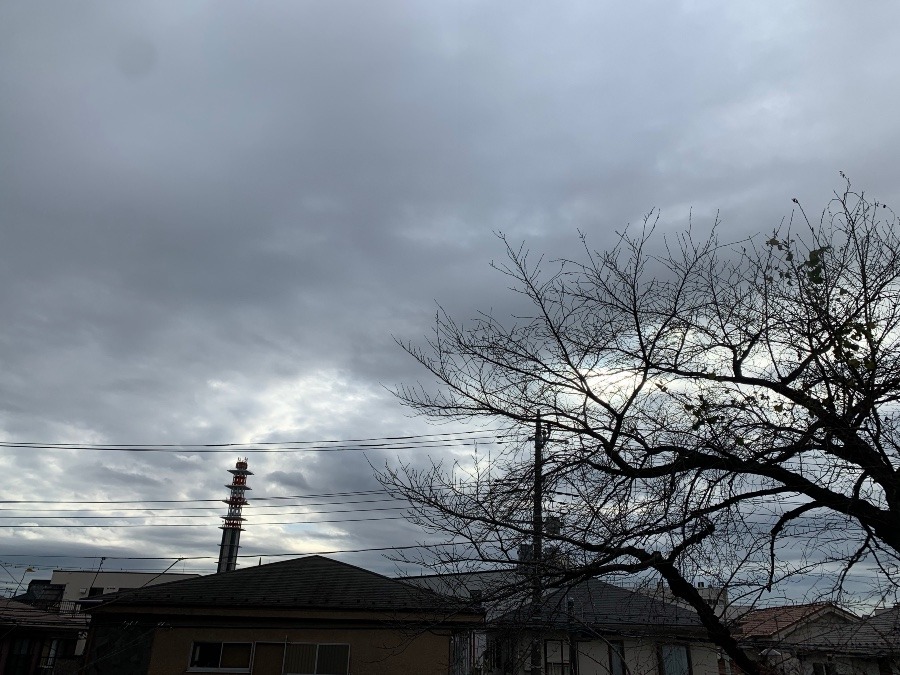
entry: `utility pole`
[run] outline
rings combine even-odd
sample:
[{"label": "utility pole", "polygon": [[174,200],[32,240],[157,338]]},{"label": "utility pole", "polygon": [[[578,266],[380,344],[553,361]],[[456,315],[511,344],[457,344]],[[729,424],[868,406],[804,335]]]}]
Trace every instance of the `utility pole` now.
[{"label": "utility pole", "polygon": [[575,614],[574,601],[573,597],[567,597],[567,631],[570,671],[571,675],[578,675],[578,656],[577,641],[575,636],[574,625]]},{"label": "utility pole", "polygon": [[536,416],[534,442],[534,477],[533,506],[532,593],[532,622],[536,631],[531,644],[531,675],[541,675],[542,669],[542,640],[539,625],[542,619],[541,615],[542,589],[542,562],[543,516],[542,507],[543,487],[542,470],[543,462],[542,451],[549,438],[550,432],[550,426],[548,422],[545,429],[542,424],[540,412]]}]

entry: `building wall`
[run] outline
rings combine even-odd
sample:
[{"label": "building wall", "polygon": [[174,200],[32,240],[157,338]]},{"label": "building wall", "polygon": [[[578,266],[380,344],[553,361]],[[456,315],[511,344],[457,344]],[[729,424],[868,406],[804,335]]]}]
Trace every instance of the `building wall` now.
[{"label": "building wall", "polygon": [[147,675],[181,675],[187,671],[194,641],[255,643],[251,675],[280,675],[285,643],[315,643],[324,644],[345,643],[350,645],[350,672],[354,675],[447,675],[449,665],[450,631],[426,632],[411,629],[407,632],[386,628],[336,626],[318,629],[311,628],[297,629],[172,627],[156,630]]},{"label": "building wall", "polygon": [[[639,640],[624,640],[625,664],[629,675],[658,675],[657,645],[662,642],[670,643],[675,641],[655,641],[652,637]],[[578,670],[579,675],[609,675],[609,644],[599,639],[588,642],[578,642],[579,655]],[[712,645],[702,645],[694,644],[689,647],[693,675],[718,675],[718,653]]]},{"label": "building wall", "polygon": [[823,654],[819,655],[804,655],[800,660],[800,667],[801,675],[814,675],[814,662],[828,664],[828,670],[836,675],[879,675],[879,666],[876,658],[856,657]]},{"label": "building wall", "polygon": [[51,583],[65,585],[62,600],[67,601],[77,600],[87,597],[91,588],[103,588],[103,592],[112,592],[128,588],[138,588],[201,576],[196,574],[180,574],[170,573],[164,574],[131,572],[57,571],[52,572]]},{"label": "building wall", "polygon": [[[688,644],[676,639],[647,637],[622,639],[615,636],[609,636],[608,640],[624,642],[624,660],[628,675],[659,675],[657,649],[659,644]],[[577,644],[578,656],[578,675],[610,675],[609,641],[602,639],[586,641],[579,640]],[[692,675],[719,675],[719,667],[718,652],[712,644],[689,644]],[[520,666],[516,675],[527,675],[529,662],[528,641],[523,639],[520,643],[518,662]],[[546,637],[550,640],[565,640],[565,633],[560,633]],[[502,669],[486,670],[487,674],[502,673]]]},{"label": "building wall", "polygon": [[806,621],[801,625],[783,632],[784,640],[792,644],[799,644],[814,641],[820,638],[829,636],[833,637],[841,635],[841,631],[856,623],[836,613],[828,613],[813,620]]},{"label": "building wall", "polygon": [[92,617],[88,644],[81,673],[88,675],[146,675],[150,659],[151,649],[157,628],[155,623],[109,621],[104,617]]}]

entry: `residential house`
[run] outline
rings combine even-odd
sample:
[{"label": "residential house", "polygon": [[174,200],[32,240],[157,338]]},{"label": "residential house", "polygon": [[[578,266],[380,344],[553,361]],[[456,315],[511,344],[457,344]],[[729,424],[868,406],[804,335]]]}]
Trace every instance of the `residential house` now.
[{"label": "residential house", "polygon": [[[83,656],[87,631],[87,615],[81,615],[82,602],[105,593],[121,591],[197,577],[197,574],[151,573],[120,571],[77,570],[54,570],[50,579],[34,579],[30,581],[26,592],[12,599],[39,611],[41,616],[59,615],[63,622],[79,626],[74,647],[71,651],[68,641],[61,643],[69,659]],[[71,622],[64,617],[72,617]],[[50,673],[44,669],[41,673]],[[0,675],[4,672],[0,667]]]},{"label": "residential house", "polygon": [[253,675],[350,675],[448,675],[455,635],[483,622],[483,612],[478,608],[324,556],[310,556],[105,596],[99,605],[89,608],[91,623],[84,672],[93,675],[180,675],[184,673],[247,673]]},{"label": "residential house", "polygon": [[530,602],[530,593],[521,576],[506,572],[483,572],[454,575],[436,575],[406,578],[405,582],[462,597],[473,596],[487,607],[486,627],[477,630],[470,641],[470,662],[458,667],[457,673],[481,672],[485,675],[523,675],[529,672],[532,646],[536,642],[543,672],[552,675],[718,675],[725,665],[695,613],[687,609],[593,578],[568,587],[545,591],[537,608]]},{"label": "residential house", "polygon": [[4,675],[54,675],[76,672],[77,660],[75,652],[78,639],[86,629],[86,617],[67,616],[9,599],[0,599],[0,672]]},{"label": "residential house", "polygon": [[880,611],[864,619],[828,602],[820,603],[780,606],[753,610],[740,617],[739,625],[741,644],[772,670],[781,675],[898,675],[900,671],[900,609],[896,608]]},{"label": "residential house", "polygon": [[197,578],[199,574],[163,573],[151,573],[123,571],[73,570],[54,570],[50,579],[34,579],[30,581],[27,591],[14,599],[23,603],[64,614],[79,613],[81,606],[76,601],[105,594],[186,579]]}]

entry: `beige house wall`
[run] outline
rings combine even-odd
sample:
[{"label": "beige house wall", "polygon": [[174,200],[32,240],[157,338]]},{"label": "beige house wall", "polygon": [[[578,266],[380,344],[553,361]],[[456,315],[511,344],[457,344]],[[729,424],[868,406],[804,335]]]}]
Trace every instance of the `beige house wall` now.
[{"label": "beige house wall", "polygon": [[830,663],[834,671],[838,675],[879,675],[879,668],[877,659],[873,659],[856,658],[834,655],[829,656],[823,654],[821,658],[809,657],[803,659],[803,673],[806,675],[813,675],[813,662],[817,661]]},{"label": "beige house wall", "polygon": [[[674,639],[648,637],[623,639],[611,635],[608,640],[622,642],[624,647],[624,658],[628,675],[659,675],[657,649],[660,644],[685,644],[689,646],[692,670],[693,675],[719,675],[718,652],[711,643],[688,643]],[[578,675],[610,675],[609,643],[601,639],[587,641],[578,640]],[[518,675],[527,675],[529,659],[527,649],[520,652],[519,662],[523,665]],[[566,640],[565,634],[561,633],[547,639]],[[522,645],[527,643],[523,640]]]},{"label": "beige house wall", "polygon": [[344,643],[350,645],[350,673],[354,675],[447,675],[450,645],[449,630],[426,632],[412,628],[408,631],[386,628],[332,626],[320,629],[310,628],[296,629],[175,627],[155,630],[148,675],[178,675],[204,671],[189,669],[192,644],[196,641],[253,643],[253,660],[251,670],[236,670],[232,671],[217,669],[216,673],[249,673],[253,675],[280,675],[284,647],[285,643]]},{"label": "beige house wall", "polygon": [[813,620],[807,621],[795,627],[791,627],[783,631],[779,637],[790,643],[801,643],[814,641],[825,636],[839,636],[842,630],[856,623],[836,614],[826,614]]}]

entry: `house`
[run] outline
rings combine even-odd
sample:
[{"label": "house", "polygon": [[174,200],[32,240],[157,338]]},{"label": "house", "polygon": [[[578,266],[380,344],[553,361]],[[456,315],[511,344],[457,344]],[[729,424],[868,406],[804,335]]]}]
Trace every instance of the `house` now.
[{"label": "house", "polygon": [[121,571],[72,570],[53,570],[50,585],[62,587],[62,594],[60,600],[65,603],[71,602],[81,599],[119,591],[138,588],[198,577],[198,574],[166,573],[156,573]]},{"label": "house", "polygon": [[51,675],[76,672],[77,659],[75,653],[77,641],[87,628],[86,617],[67,616],[9,599],[0,599],[0,673],[7,675]]},{"label": "house", "polygon": [[508,572],[482,572],[452,575],[434,575],[407,578],[405,582],[462,597],[473,595],[487,607],[486,626],[475,631],[470,644],[470,663],[458,669],[461,674],[479,670],[485,675],[523,675],[529,672],[532,645],[537,644],[543,672],[549,675],[717,675],[724,669],[717,649],[708,639],[705,630],[693,611],[593,578],[567,587],[545,591],[536,612],[522,578]]},{"label": "house", "polygon": [[[196,578],[198,574],[148,573],[120,571],[76,570],[54,570],[50,579],[34,579],[30,581],[26,592],[11,599],[32,608],[34,616],[49,617],[56,614],[61,619],[55,625],[69,624],[78,626],[74,646],[70,646],[68,635],[60,644],[60,654],[65,653],[65,658],[75,660],[83,656],[88,620],[87,615],[82,615],[82,601],[106,593],[156,585],[176,580]],[[5,673],[0,660],[0,674]],[[52,672],[46,669],[39,672],[46,674]]]},{"label": "house", "polygon": [[109,593],[198,577],[198,574],[164,573],[150,573],[122,571],[74,570],[54,570],[50,579],[34,579],[30,581],[26,592],[12,599],[62,614],[71,614],[78,613],[82,607],[76,601]]},{"label": "house", "polygon": [[456,635],[484,621],[481,609],[321,555],[310,556],[100,597],[101,603],[86,610],[92,615],[84,672],[95,675],[171,675],[196,672],[247,673],[254,675],[312,675],[316,673],[372,675],[447,675]]},{"label": "house", "polygon": [[772,607],[750,611],[741,617],[738,624],[741,644],[774,671],[782,675],[897,675],[900,671],[900,609],[896,608],[876,612],[871,616],[862,618],[831,603],[826,602]]}]

